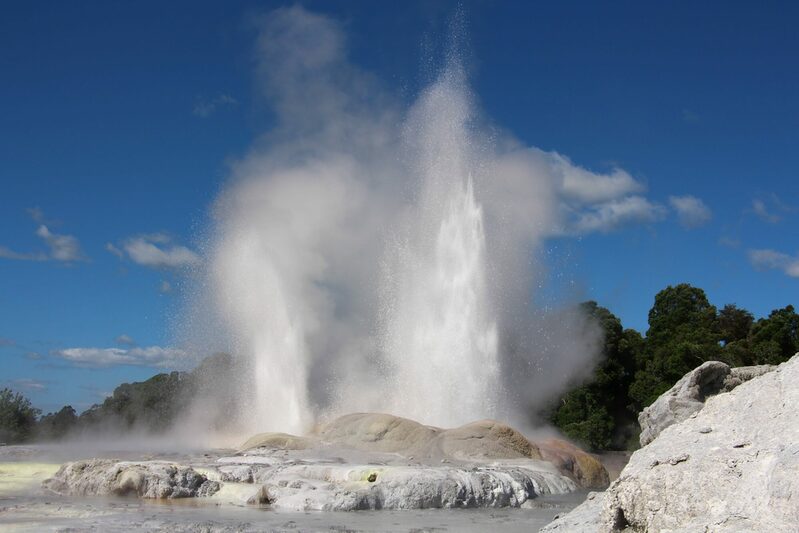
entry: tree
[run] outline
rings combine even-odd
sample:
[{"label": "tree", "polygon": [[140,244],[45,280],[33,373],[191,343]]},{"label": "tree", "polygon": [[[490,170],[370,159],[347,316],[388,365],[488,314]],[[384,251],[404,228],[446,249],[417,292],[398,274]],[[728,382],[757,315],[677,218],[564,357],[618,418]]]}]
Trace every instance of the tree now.
[{"label": "tree", "polygon": [[0,393],[0,442],[16,443],[26,441],[32,435],[37,419],[41,411],[32,407],[29,400],[19,393],[15,393],[8,388],[4,388]]},{"label": "tree", "polygon": [[73,407],[68,405],[64,407],[56,413],[49,413],[41,418],[38,423],[36,433],[38,438],[44,440],[54,440],[63,438],[76,427],[78,420],[77,414]]},{"label": "tree", "polygon": [[748,339],[752,356],[752,364],[778,364],[785,361],[799,351],[799,317],[791,304],[784,308],[772,311],[767,318],[759,320],[752,325],[751,332]]},{"label": "tree", "polygon": [[718,328],[720,339],[725,345],[747,339],[754,320],[752,313],[733,304],[727,304],[719,311],[717,321]]},{"label": "tree", "polygon": [[718,330],[716,309],[708,300],[703,290],[687,284],[667,287],[656,295],[654,304],[649,313],[649,324],[640,367],[630,388],[630,396],[634,400],[633,409],[637,411],[650,404],[685,374],[706,361],[719,359],[721,354],[720,335]]},{"label": "tree", "polygon": [[187,385],[185,372],[160,373],[143,382],[123,383],[114,390],[112,396],[108,397],[101,405],[92,407],[80,416],[80,420],[83,425],[103,425],[110,429],[126,430],[134,427],[154,431],[164,430],[172,424],[181,408],[189,403],[189,397],[193,391]]},{"label": "tree", "polygon": [[603,343],[596,369],[590,379],[580,384],[561,398],[550,417],[551,421],[567,435],[593,450],[614,449],[623,449],[636,427],[634,418],[628,407],[630,401],[626,392],[634,376],[636,361],[636,350],[640,344],[641,336],[633,330],[624,330],[620,320],[608,310],[591,301],[581,304],[581,310],[597,323],[603,333]]}]

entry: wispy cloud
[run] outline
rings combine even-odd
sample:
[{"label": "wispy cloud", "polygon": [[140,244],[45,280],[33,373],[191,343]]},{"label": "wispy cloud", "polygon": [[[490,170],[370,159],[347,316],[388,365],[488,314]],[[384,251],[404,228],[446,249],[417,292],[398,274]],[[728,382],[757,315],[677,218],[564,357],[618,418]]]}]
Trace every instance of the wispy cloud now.
[{"label": "wispy cloud", "polygon": [[712,217],[712,213],[708,206],[700,199],[694,196],[688,195],[683,196],[669,196],[669,203],[676,212],[681,225],[687,228],[694,228],[702,225],[709,221]]},{"label": "wispy cloud", "polygon": [[200,263],[200,257],[194,252],[185,246],[173,244],[171,237],[163,233],[155,233],[133,237],[126,240],[118,247],[111,243],[106,243],[106,250],[120,258],[126,255],[130,260],[140,265],[152,268],[171,268],[175,269],[194,266]]},{"label": "wispy cloud", "polygon": [[725,236],[723,236],[718,239],[718,244],[725,247],[734,249],[740,247],[741,243],[740,240]]},{"label": "wispy cloud", "polygon": [[16,344],[14,340],[8,338],[0,337],[0,348],[13,346]]},{"label": "wispy cloud", "polygon": [[36,231],[36,235],[43,239],[50,249],[50,258],[60,261],[69,262],[83,261],[87,259],[82,252],[78,240],[73,236],[54,233],[46,226],[42,223]]},{"label": "wispy cloud", "polygon": [[0,258],[7,259],[29,261],[46,261],[50,258],[43,252],[29,253],[19,253],[4,246],[0,246]]},{"label": "wispy cloud", "polygon": [[234,106],[238,104],[238,100],[227,94],[220,94],[219,96],[210,99],[202,98],[198,98],[193,109],[193,115],[203,118],[207,118],[213,114],[219,107],[226,106]]},{"label": "wispy cloud", "polygon": [[681,113],[681,117],[684,122],[694,124],[700,122],[701,118],[697,113],[689,109],[683,109]]},{"label": "wispy cloud", "polygon": [[561,174],[561,193],[568,201],[583,204],[592,204],[614,200],[627,195],[643,191],[644,186],[638,182],[627,172],[616,167],[608,174],[598,174],[574,164],[565,156],[556,153],[551,156],[554,169]]},{"label": "wispy cloud", "polygon": [[668,210],[661,204],[648,200],[644,194],[646,187],[623,169],[616,167],[607,173],[594,172],[573,163],[569,158],[555,152],[546,154],[548,165],[547,171],[551,173],[560,207],[561,220],[554,233],[560,235],[579,235],[596,232],[608,233],[629,225],[655,222],[663,219]]},{"label": "wispy cloud", "polygon": [[112,243],[108,242],[110,243],[106,243],[105,248],[108,252],[116,256],[120,259],[124,257],[124,252],[119,248]]},{"label": "wispy cloud", "polygon": [[19,379],[9,380],[8,382],[14,389],[23,390],[31,392],[36,392],[43,391],[47,389],[47,385],[45,381],[43,381],[27,378],[21,378]]},{"label": "wispy cloud", "polygon": [[661,205],[651,202],[641,196],[629,196],[599,204],[580,214],[574,225],[574,229],[577,233],[608,232],[630,223],[648,223],[655,222],[664,218],[666,214],[666,208]]},{"label": "wispy cloud", "polygon": [[777,223],[781,220],[781,216],[773,212],[769,209],[764,201],[760,199],[753,199],[752,204],[751,211],[760,218],[765,221],[773,224]]},{"label": "wispy cloud", "polygon": [[52,354],[78,366],[83,367],[104,367],[124,365],[129,366],[174,367],[186,358],[186,354],[183,350],[156,346],[149,347],[137,347],[128,349],[116,348],[103,348],[81,347],[56,350]]},{"label": "wispy cloud", "polygon": [[799,255],[793,257],[787,254],[771,249],[753,249],[748,252],[750,262],[755,268],[762,269],[770,269],[779,270],[791,277],[799,277]]},{"label": "wispy cloud", "polygon": [[42,239],[48,248],[48,252],[39,251],[33,252],[19,252],[4,246],[0,246],[0,258],[15,260],[32,261],[45,261],[52,260],[67,263],[72,263],[89,260],[82,251],[78,239],[71,235],[55,233],[44,222],[45,218],[41,208],[35,207],[27,210],[32,219],[39,224],[35,235]]},{"label": "wispy cloud", "polygon": [[136,344],[134,339],[128,335],[124,334],[117,336],[115,340],[116,344],[132,346]]}]

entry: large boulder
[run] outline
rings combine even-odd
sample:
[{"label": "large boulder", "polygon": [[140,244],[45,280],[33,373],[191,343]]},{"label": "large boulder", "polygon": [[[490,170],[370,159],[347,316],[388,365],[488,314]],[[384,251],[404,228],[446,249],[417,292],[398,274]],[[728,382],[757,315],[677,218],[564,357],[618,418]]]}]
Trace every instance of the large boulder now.
[{"label": "large boulder", "polygon": [[724,363],[716,361],[708,361],[682,377],[676,384],[640,413],[638,419],[641,427],[640,442],[642,447],[653,441],[665,428],[682,421],[702,409],[706,398],[722,392],[728,392],[745,381],[771,371],[775,367],[767,365],[733,368]]},{"label": "large boulder", "polygon": [[799,353],[789,361],[768,372],[763,368],[742,372],[753,378],[736,385],[730,392],[722,392],[707,398],[702,408],[681,421],[666,427],[651,443],[634,453],[619,477],[601,497],[601,508],[595,501],[580,507],[577,519],[581,528],[568,529],[576,523],[567,514],[542,531],[590,531],[607,532],[630,531],[671,531],[756,532],[795,531],[799,518],[799,409]]}]

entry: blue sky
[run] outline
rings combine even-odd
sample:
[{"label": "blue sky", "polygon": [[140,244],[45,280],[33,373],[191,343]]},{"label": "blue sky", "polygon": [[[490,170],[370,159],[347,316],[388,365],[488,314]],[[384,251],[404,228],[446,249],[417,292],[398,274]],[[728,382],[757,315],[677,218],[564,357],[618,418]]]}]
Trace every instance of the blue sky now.
[{"label": "blue sky", "polygon": [[[0,282],[0,384],[21,390],[46,411],[69,402],[81,411],[123,381],[143,379],[160,370],[146,362],[169,361],[187,273],[199,260],[210,205],[229,174],[229,162],[244,155],[256,137],[269,130],[274,118],[254,82],[254,18],[285,2],[80,2],[25,2],[6,6],[0,22]],[[759,316],[799,300],[799,67],[799,6],[788,2],[760,6],[741,2],[672,3],[492,2],[465,2],[473,88],[485,115],[526,144],[568,156],[573,163],[600,173],[622,168],[644,187],[650,214],[548,241],[544,247],[551,283],[541,299],[595,299],[618,315],[626,326],[644,331],[655,292],[670,284],[688,282],[705,289],[714,304],[736,303]],[[436,55],[455,2],[302,2],[303,7],[339,20],[347,36],[351,60],[410,102],[428,78],[428,58]],[[74,347],[102,349],[107,364],[90,366],[69,355]]]}]

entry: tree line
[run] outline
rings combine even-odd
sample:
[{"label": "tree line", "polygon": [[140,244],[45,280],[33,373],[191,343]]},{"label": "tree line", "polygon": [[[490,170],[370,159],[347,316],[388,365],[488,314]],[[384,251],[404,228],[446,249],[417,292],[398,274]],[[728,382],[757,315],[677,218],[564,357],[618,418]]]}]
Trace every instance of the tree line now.
[{"label": "tree line", "polygon": [[637,414],[675,384],[684,375],[704,362],[712,360],[721,361],[733,366],[779,364],[799,352],[799,316],[792,305],[774,310],[766,317],[755,320],[752,313],[733,304],[718,309],[710,303],[704,291],[687,283],[668,287],[658,293],[648,315],[648,329],[643,337],[637,330],[623,328],[621,321],[607,309],[592,301],[581,305],[584,311],[595,319],[604,331],[604,341],[598,363],[592,375],[581,383],[576,383],[543,414],[565,434],[593,451],[635,449],[638,445]]},{"label": "tree line", "polygon": [[[649,327],[644,336],[634,329],[625,329],[618,317],[592,300],[579,306],[603,331],[603,342],[595,369],[587,379],[573,384],[571,389],[538,414],[548,419],[567,436],[594,451],[631,449],[637,447],[639,429],[636,415],[684,375],[705,361],[718,360],[734,366],[777,364],[786,360],[799,351],[799,316],[791,305],[772,311],[768,317],[757,319],[749,312],[731,304],[718,309],[710,303],[704,291],[685,283],[659,291],[648,315]],[[79,415],[71,405],[43,416],[22,394],[5,388],[0,393],[0,442],[12,443],[36,440],[56,440],[72,433],[97,429],[120,431],[136,429],[157,433],[171,426],[185,406],[201,391],[218,390],[216,401],[223,404],[222,413],[235,412],[235,396],[217,383],[230,383],[235,375],[233,358],[225,354],[217,354],[206,359],[191,372],[161,373],[143,382],[123,383],[103,403],[94,405]]]},{"label": "tree line", "polygon": [[[204,359],[193,371],[160,373],[145,381],[121,384],[102,403],[93,405],[79,415],[73,407],[68,405],[56,412],[41,416],[41,411],[33,407],[26,397],[7,388],[0,391],[0,443],[16,443],[32,441],[52,441],[83,432],[99,431],[119,433],[133,429],[153,433],[164,431],[175,423],[185,407],[202,391],[222,390],[218,383],[232,383],[234,362],[229,354],[217,354]],[[235,400],[230,392],[226,394],[217,394],[217,401],[229,404]],[[220,411],[229,413],[234,405],[222,406]]]}]

